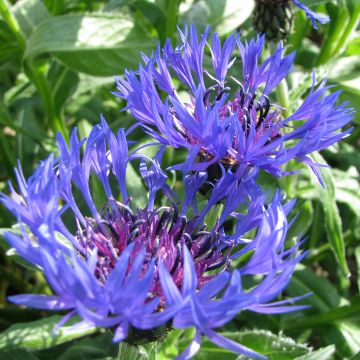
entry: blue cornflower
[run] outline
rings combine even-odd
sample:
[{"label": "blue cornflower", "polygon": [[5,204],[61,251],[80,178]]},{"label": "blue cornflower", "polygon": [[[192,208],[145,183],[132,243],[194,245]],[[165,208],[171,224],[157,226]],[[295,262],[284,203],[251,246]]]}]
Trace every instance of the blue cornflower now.
[{"label": "blue cornflower", "polygon": [[308,7],[297,0],[292,0],[295,5],[297,6],[306,13],[307,16],[311,21],[314,28],[317,29],[317,21],[322,24],[325,24],[330,21],[330,20],[329,16],[319,14],[313,11]]},{"label": "blue cornflower", "polygon": [[[171,42],[167,40],[163,49],[159,47],[150,59],[143,55],[145,65],[140,65],[138,71],[126,70],[124,76],[116,79],[118,91],[114,94],[126,100],[126,107],[142,126],[146,132],[161,143],[175,147],[187,148],[192,156],[188,157],[186,167],[196,170],[203,170],[214,164],[222,163],[227,168],[232,167],[236,169],[237,178],[244,178],[250,170],[262,169],[278,177],[283,174],[282,166],[292,159],[306,163],[317,172],[317,164],[313,164],[308,156],[312,152],[324,149],[349,134],[350,130],[341,131],[342,127],[351,121],[354,112],[346,104],[336,105],[340,91],[328,95],[329,86],[324,82],[316,87],[314,78],[310,92],[300,108],[287,118],[283,117],[280,107],[270,101],[269,95],[291,70],[295,54],[283,55],[284,49],[280,43],[274,52],[261,63],[260,59],[263,53],[265,37],[260,36],[248,42],[242,42],[238,36],[231,35],[221,44],[217,32],[212,35],[211,47],[208,43],[208,29],[199,38],[194,27],[190,26],[190,33],[179,30],[181,43],[173,49]],[[242,78],[237,79],[228,74],[230,68],[235,68],[237,58],[232,56],[236,47],[239,52],[241,60]],[[204,60],[206,45],[211,53],[211,63]],[[182,91],[177,93],[175,84],[179,84]]]},{"label": "blue cornflower", "polygon": [[[4,236],[19,255],[42,271],[55,295],[26,294],[12,296],[8,299],[14,303],[47,310],[68,310],[68,314],[58,324],[57,329],[76,314],[82,319],[75,327],[96,326],[114,328],[114,341],[134,341],[131,334],[153,341],[151,330],[193,327],[197,330],[195,338],[179,358],[184,359],[191,357],[198,350],[201,333],[218,345],[240,353],[259,358],[265,357],[216,333],[214,329],[226,323],[242,310],[264,313],[279,313],[305,308],[288,304],[289,300],[272,302],[286,286],[297,264],[304,255],[298,252],[299,242],[290,248],[284,245],[288,227],[287,216],[294,202],[282,205],[282,197],[277,192],[269,205],[265,205],[266,197],[254,183],[234,180],[235,175],[225,169],[202,207],[197,203],[197,193],[207,180],[206,172],[184,172],[185,197],[180,202],[167,184],[167,174],[159,167],[164,148],[160,148],[154,160],[140,153],[140,147],[130,153],[125,132],[122,128],[115,137],[103,118],[100,124],[94,127],[87,140],[79,140],[74,130],[68,147],[62,137],[58,136],[59,158],[50,155],[26,181],[19,165],[16,171],[19,193],[10,185],[11,196],[1,194],[1,202],[18,218],[21,234],[9,232]],[[126,175],[129,162],[140,161],[140,173],[149,190],[149,199],[146,208],[137,208],[126,188]],[[223,204],[223,210],[213,227],[206,229],[205,218],[221,200]],[[248,289],[242,285],[241,278],[254,274],[262,276],[257,285]],[[235,270],[231,267],[232,261],[250,252],[252,256],[242,268]],[[230,235],[225,233],[223,223],[230,216],[235,217],[235,232]],[[155,206],[156,194],[161,194],[163,202],[160,207]],[[252,240],[244,237],[251,229],[256,235]],[[240,205],[248,208],[247,213],[236,212]],[[102,191],[106,200],[99,205]]]}]

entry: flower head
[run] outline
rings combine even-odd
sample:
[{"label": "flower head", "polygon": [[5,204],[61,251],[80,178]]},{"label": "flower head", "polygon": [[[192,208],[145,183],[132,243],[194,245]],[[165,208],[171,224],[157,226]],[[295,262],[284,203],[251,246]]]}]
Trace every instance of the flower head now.
[{"label": "flower head", "polygon": [[[228,168],[232,167],[236,170],[237,178],[244,178],[250,169],[263,169],[274,175],[279,176],[283,174],[282,166],[292,159],[304,162],[314,167],[307,155],[330,145],[347,135],[350,130],[341,131],[342,127],[352,120],[352,110],[344,104],[336,105],[339,93],[328,94],[329,86],[323,83],[316,87],[315,80],[308,96],[299,108],[287,118],[282,115],[282,109],[272,102],[270,94],[291,70],[295,54],[283,55],[284,49],[280,43],[274,53],[261,62],[260,59],[264,49],[264,35],[243,43],[238,36],[231,35],[221,44],[218,34],[214,32],[210,47],[208,43],[208,30],[199,38],[193,25],[189,33],[180,31],[181,43],[175,48],[167,41],[163,49],[159,47],[151,58],[144,57],[145,66],[141,65],[137,71],[126,71],[124,77],[117,78],[118,96],[126,100],[126,107],[150,135],[161,143],[176,147],[182,147],[189,150],[186,167],[196,170],[203,170],[214,164],[221,163]],[[238,67],[237,59],[232,56],[236,47],[241,59],[242,77],[237,79],[229,75],[229,69]],[[211,65],[204,59],[207,45],[211,56]],[[181,84],[182,95],[176,91],[173,78]],[[188,93],[188,98],[184,99],[183,93]]]},{"label": "flower head", "polygon": [[[75,326],[100,326],[114,329],[114,341],[154,340],[151,330],[196,327],[196,337],[180,357],[185,358],[192,356],[200,341],[200,335],[204,334],[213,342],[234,351],[259,358],[263,356],[229,340],[214,331],[242,310],[247,310],[265,313],[279,313],[304,307],[288,305],[288,301],[272,302],[286,286],[296,265],[304,255],[298,253],[298,243],[290,248],[284,246],[288,224],[286,217],[293,203],[282,205],[282,198],[278,192],[266,209],[265,205],[266,197],[254,183],[234,180],[235,174],[224,169],[205,204],[199,207],[196,194],[207,179],[206,172],[184,173],[185,198],[180,203],[167,184],[167,175],[160,167],[163,147],[152,160],[137,150],[130,152],[123,128],[114,136],[104,119],[93,129],[81,154],[85,140],[79,141],[74,130],[69,148],[62,137],[58,137],[59,157],[51,156],[41,164],[32,177],[26,181],[19,166],[16,171],[19,193],[11,186],[11,196],[1,194],[1,201],[17,218],[21,226],[21,234],[7,232],[6,239],[24,259],[41,269],[55,295],[16,295],[9,298],[14,303],[42,309],[70,311],[58,325],[59,327],[76,314],[83,320]],[[140,173],[149,190],[149,201],[145,208],[136,208],[126,186],[126,176],[129,162],[140,161]],[[206,218],[221,200],[224,208],[211,229],[206,226]],[[262,279],[257,286],[247,289],[241,284],[241,278],[253,274],[262,275]],[[251,251],[253,256],[241,269],[232,270],[232,261]],[[225,234],[224,221],[231,215],[236,219],[236,229],[231,235]],[[258,230],[252,241],[243,236],[250,230]],[[237,213],[239,205],[249,204],[247,213]],[[163,205],[157,206],[156,195],[159,191],[163,196]]]},{"label": "flower head", "polygon": [[293,17],[294,19],[292,8],[294,4],[306,13],[306,15],[312,22],[313,27],[317,30],[317,21],[324,24],[330,21],[330,18],[326,15],[322,15],[315,12],[297,0],[255,0],[255,7],[253,21],[254,26],[257,32],[266,34],[267,40],[274,41],[288,38],[291,34],[293,26]]}]

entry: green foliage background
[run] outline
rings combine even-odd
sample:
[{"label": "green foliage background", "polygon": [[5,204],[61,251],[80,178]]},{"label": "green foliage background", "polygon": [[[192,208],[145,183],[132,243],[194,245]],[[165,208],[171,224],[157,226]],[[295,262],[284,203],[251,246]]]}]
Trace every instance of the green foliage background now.
[{"label": "green foliage background", "polygon": [[[209,25],[223,36],[240,29],[245,38],[255,35],[251,20],[253,1],[249,0],[44,0],[28,0],[12,1],[0,0],[0,190],[6,192],[8,180],[13,181],[17,158],[23,166],[25,175],[29,176],[38,164],[49,152],[56,151],[55,134],[59,130],[66,138],[75,125],[83,138],[103,113],[113,129],[129,126],[133,121],[127,112],[119,112],[126,105],[110,93],[115,90],[113,76],[122,74],[126,68],[136,68],[141,60],[140,51],[149,54],[168,37],[176,41],[176,24],[195,23],[200,30]],[[290,238],[302,234],[309,237],[303,248],[311,251],[297,271],[283,296],[298,296],[310,291],[314,294],[301,302],[312,305],[310,309],[292,314],[270,316],[242,313],[222,330],[229,336],[256,350],[268,355],[270,359],[360,359],[360,280],[359,276],[360,256],[360,155],[360,38],[359,34],[360,2],[356,0],[302,0],[305,4],[330,16],[332,21],[315,32],[303,12],[295,10],[294,33],[286,44],[288,52],[297,50],[296,66],[288,80],[278,91],[276,101],[291,111],[299,104],[311,85],[311,71],[315,69],[318,82],[325,78],[343,91],[341,99],[349,102],[357,110],[352,135],[332,148],[314,156],[317,161],[332,166],[322,170],[327,189],[322,189],[309,170],[304,168],[302,174],[275,180],[263,174],[260,181],[265,188],[280,186],[288,198],[298,198],[298,217],[290,232]],[[66,328],[54,337],[51,331],[60,315],[17,307],[6,302],[6,296],[18,293],[51,293],[40,271],[18,265],[22,263],[0,238],[4,249],[0,254],[0,359],[97,359],[134,358],[163,359],[174,358],[192,332],[173,331],[164,342],[131,349],[124,345],[119,351],[111,342],[111,333],[94,329],[90,332],[67,333]],[[204,342],[197,359],[234,359],[233,354]],[[0,206],[0,226],[3,231],[14,223],[14,219]],[[133,172],[133,193],[141,192],[141,182]],[[178,162],[181,153],[169,152],[167,161]],[[289,170],[298,169],[298,164],[289,163]]]}]

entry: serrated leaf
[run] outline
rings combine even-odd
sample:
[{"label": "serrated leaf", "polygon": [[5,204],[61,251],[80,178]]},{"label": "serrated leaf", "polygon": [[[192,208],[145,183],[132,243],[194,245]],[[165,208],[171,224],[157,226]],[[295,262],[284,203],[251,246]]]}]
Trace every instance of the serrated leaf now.
[{"label": "serrated leaf", "polygon": [[53,334],[53,329],[62,318],[61,316],[56,315],[47,318],[31,322],[14,324],[0,334],[0,349],[21,347],[39,350],[49,348],[96,332],[98,330],[94,327],[92,328],[74,329],[70,327],[81,320],[74,318],[64,326],[55,334]]},{"label": "serrated leaf", "polygon": [[155,48],[156,44],[143,28],[137,25],[131,15],[121,14],[112,15],[108,14],[90,15],[66,15],[52,18],[42,23],[30,37],[27,43],[25,54],[25,58],[32,58],[45,53],[50,53],[68,66],[81,72],[97,76],[109,76],[120,73],[126,67],[137,67],[140,60],[140,51],[148,53]]},{"label": "serrated leaf", "polygon": [[[314,184],[317,188],[319,195],[319,199],[322,204],[325,218],[325,227],[332,250],[343,272],[348,276],[350,273],[347,264],[345,254],[345,246],[342,231],[342,223],[336,203],[336,189],[334,183],[334,179],[330,169],[328,168],[321,168],[321,173],[325,184],[325,188],[322,188],[317,179],[314,179]],[[316,163],[327,165],[327,164],[323,157],[318,153],[313,153],[311,156]]]}]

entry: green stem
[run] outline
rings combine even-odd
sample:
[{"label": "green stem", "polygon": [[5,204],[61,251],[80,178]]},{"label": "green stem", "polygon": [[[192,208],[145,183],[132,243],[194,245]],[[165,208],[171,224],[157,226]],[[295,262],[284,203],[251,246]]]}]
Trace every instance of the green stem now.
[{"label": "green stem", "polygon": [[322,213],[321,206],[319,201],[316,201],[314,207],[313,221],[309,240],[309,248],[314,250],[322,232],[322,226],[323,222],[321,221],[321,217]]},{"label": "green stem", "polygon": [[[326,38],[323,44],[322,44],[320,53],[316,61],[315,66],[323,65],[335,54],[336,50],[341,44],[342,39],[345,34],[345,30],[349,24],[349,18],[348,11],[345,5],[339,5],[337,11],[332,13],[336,14],[334,19],[332,19],[329,25],[328,33]],[[336,5],[329,4],[329,6],[334,6]]]},{"label": "green stem", "polygon": [[349,22],[341,38],[338,43],[336,48],[334,52],[334,54],[338,54],[342,52],[344,48],[345,49],[352,34],[356,29],[359,23],[360,17],[360,4],[359,2],[352,10],[349,6],[349,11],[351,15],[350,21]]},{"label": "green stem", "polygon": [[224,206],[222,205],[224,204],[216,204],[210,211],[207,215],[206,218],[206,224],[210,227],[208,228],[213,228],[216,224],[220,217]]},{"label": "green stem", "polygon": [[2,160],[3,164],[5,164],[8,170],[8,171],[12,171],[16,163],[16,158],[15,160],[14,152],[8,141],[5,134],[2,132],[0,132],[0,145],[2,150],[1,153]]},{"label": "green stem", "polygon": [[[288,117],[290,113],[290,103],[288,86],[285,78],[276,86],[276,93],[279,104],[281,106],[284,108],[283,113],[284,117]],[[269,43],[268,48],[266,54],[264,54],[265,57],[269,56],[275,52],[277,44]]]},{"label": "green stem", "polygon": [[304,38],[305,38],[309,31],[311,26],[309,22],[306,20],[306,16],[304,12],[300,11],[297,14],[295,21],[295,29],[299,30],[298,31],[294,31],[289,40],[292,49],[300,49]]},{"label": "green stem", "polygon": [[7,0],[0,0],[0,14],[4,19],[12,31],[15,36],[22,51],[24,51],[26,44],[25,38],[24,38],[22,34],[19,26],[16,20],[12,14],[11,13],[10,9],[11,7]]},{"label": "green stem", "polygon": [[284,108],[283,113],[285,118],[289,116],[290,112],[290,104],[288,86],[286,80],[287,79],[283,79],[278,85],[276,88],[276,93],[280,104],[278,104]]},{"label": "green stem", "polygon": [[172,39],[174,39],[177,24],[178,20],[178,15],[177,17],[179,5],[179,0],[168,0],[164,3],[166,3],[166,37]]},{"label": "green stem", "polygon": [[[24,63],[24,68],[27,75],[35,85],[39,93],[49,123],[54,132],[60,131],[68,141],[68,136],[67,129],[64,122],[61,117],[55,114],[53,99],[46,77],[40,68],[38,67],[31,60]],[[11,7],[7,0],[0,0],[0,14],[4,19],[14,34],[22,51],[24,51],[26,46],[26,40],[22,34],[19,25],[11,12]]]},{"label": "green stem", "polygon": [[46,77],[42,70],[30,60],[24,63],[24,68],[27,75],[37,88],[40,97],[45,110],[46,115],[50,126],[55,133],[60,131],[67,141],[69,138],[66,126],[63,120],[60,116],[55,113],[54,103],[51,91]]}]

